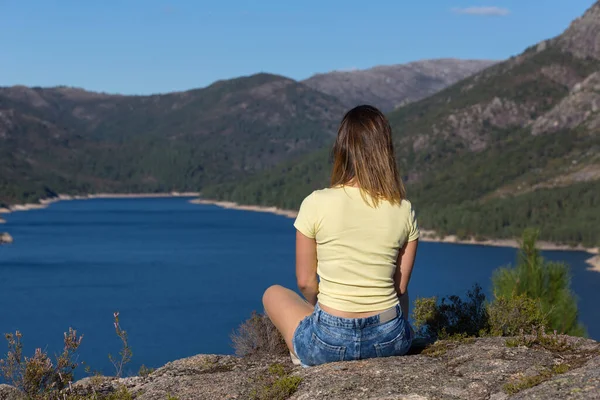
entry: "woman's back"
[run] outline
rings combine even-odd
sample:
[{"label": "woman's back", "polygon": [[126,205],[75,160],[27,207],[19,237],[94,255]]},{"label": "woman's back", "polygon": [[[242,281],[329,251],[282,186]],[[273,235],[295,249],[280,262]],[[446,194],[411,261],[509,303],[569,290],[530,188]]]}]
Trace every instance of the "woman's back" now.
[{"label": "woman's back", "polygon": [[317,241],[317,272],[320,278],[318,300],[322,305],[346,312],[362,312],[387,309],[399,303],[393,280],[399,250],[406,242],[418,239],[419,232],[410,201],[404,200],[397,204],[393,204],[387,201],[379,201],[377,206],[373,206],[371,199],[358,188],[351,186],[340,186],[314,192],[304,200],[294,226],[304,235]]},{"label": "woman's back", "polygon": [[409,305],[408,286],[417,250],[419,233],[412,206],[406,199],[406,192],[396,164],[390,123],[381,112],[372,106],[364,105],[353,108],[342,119],[333,149],[334,160],[330,188],[313,192],[303,201],[294,225],[296,229],[296,281],[305,300],[290,290],[274,284],[264,292],[263,303],[267,313],[284,338],[292,355],[305,365],[315,365],[327,362],[407,354],[412,339],[407,317]]}]

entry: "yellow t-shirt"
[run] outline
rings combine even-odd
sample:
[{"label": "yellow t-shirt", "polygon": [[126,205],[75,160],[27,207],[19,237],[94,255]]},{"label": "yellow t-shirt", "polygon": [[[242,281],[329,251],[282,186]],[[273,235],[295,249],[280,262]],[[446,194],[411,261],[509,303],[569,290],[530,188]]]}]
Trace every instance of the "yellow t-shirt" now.
[{"label": "yellow t-shirt", "polygon": [[400,204],[393,205],[387,201],[380,201],[376,209],[364,201],[358,188],[346,186],[315,191],[304,199],[294,224],[295,228],[307,237],[315,239],[317,244],[317,272],[320,279],[318,301],[322,304],[341,311],[354,312],[367,312],[387,309],[399,303],[394,286],[394,275],[399,251],[407,241],[413,241],[419,238],[419,230],[411,203],[405,199]]}]

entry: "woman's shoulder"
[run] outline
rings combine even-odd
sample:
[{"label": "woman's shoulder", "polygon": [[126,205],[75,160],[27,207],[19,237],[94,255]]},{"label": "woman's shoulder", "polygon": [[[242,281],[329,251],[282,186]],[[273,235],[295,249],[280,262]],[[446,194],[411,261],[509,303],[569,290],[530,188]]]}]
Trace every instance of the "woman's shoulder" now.
[{"label": "woman's shoulder", "polygon": [[317,189],[312,191],[306,198],[317,198],[321,199],[326,198],[326,197],[335,195],[338,190],[335,188],[328,187],[328,188]]},{"label": "woman's shoulder", "polygon": [[401,207],[405,207],[409,209],[410,211],[413,207],[411,201],[405,198],[404,200],[403,198],[400,204]]}]

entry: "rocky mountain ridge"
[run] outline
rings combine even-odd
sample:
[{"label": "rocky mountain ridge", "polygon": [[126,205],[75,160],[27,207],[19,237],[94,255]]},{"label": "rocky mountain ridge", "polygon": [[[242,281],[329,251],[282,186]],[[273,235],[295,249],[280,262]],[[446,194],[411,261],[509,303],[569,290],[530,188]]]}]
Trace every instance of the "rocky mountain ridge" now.
[{"label": "rocky mountain ridge", "polygon": [[[598,128],[597,79],[600,63],[597,47],[600,42],[600,2],[596,2],[585,15],[572,23],[561,36],[530,46],[521,54],[483,70],[427,98],[399,108],[388,114],[394,133],[394,144],[400,169],[407,184],[410,200],[419,207],[421,224],[443,235],[450,234],[465,237],[518,237],[524,228],[533,226],[541,229],[543,238],[549,241],[574,244],[583,243],[591,248],[600,245],[600,216],[592,209],[600,206],[600,132]],[[329,152],[323,149],[298,162],[281,165],[255,176],[239,185],[225,185],[203,189],[206,196],[246,204],[275,205],[285,208],[296,208],[305,194],[328,184]],[[281,193],[298,193],[291,199]]]},{"label": "rocky mountain ridge", "polygon": [[431,95],[496,63],[496,61],[484,60],[433,59],[413,62],[406,64],[383,66],[379,66],[363,70],[343,71],[334,71],[327,73],[317,74],[303,81],[306,85],[314,89],[338,98],[348,109],[361,104],[371,104],[386,112],[414,101],[420,100]]},{"label": "rocky mountain ridge", "polygon": [[[328,146],[332,141],[341,117],[347,109],[340,100],[285,77],[263,73],[235,79],[219,81],[203,89],[146,96],[128,96],[89,92],[82,89],[69,87],[37,88],[18,86],[0,88],[0,204],[28,202],[62,193],[73,194],[96,192],[144,192],[195,191],[208,185],[237,180]],[[447,75],[455,70],[463,72],[460,61],[443,69]]]}]

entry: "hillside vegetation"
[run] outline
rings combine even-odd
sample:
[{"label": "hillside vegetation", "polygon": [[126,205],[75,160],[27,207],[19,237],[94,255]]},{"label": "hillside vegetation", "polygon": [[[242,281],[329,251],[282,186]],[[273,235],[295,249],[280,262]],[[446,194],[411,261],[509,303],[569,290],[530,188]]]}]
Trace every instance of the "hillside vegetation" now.
[{"label": "hillside vegetation", "polygon": [[[344,89],[334,97],[307,85],[284,77],[267,74],[260,74],[215,83],[207,88],[152,96],[117,96],[62,87],[48,89],[20,87],[0,88],[0,205],[26,202],[65,193],[201,191],[204,197],[250,204],[296,208],[309,192],[328,185],[331,144],[340,120],[352,100]],[[600,1],[558,37],[532,46],[519,55],[492,66],[425,99],[402,106],[389,114],[398,162],[423,227],[463,237],[515,237],[527,226],[541,229],[541,239],[590,246],[600,245],[600,78]],[[360,89],[362,74],[350,74],[352,94],[369,98],[368,89]],[[453,76],[465,71],[458,63]],[[398,91],[407,82],[396,82]]]},{"label": "hillside vegetation", "polygon": [[30,201],[60,193],[113,192],[195,191],[209,184],[236,180],[295,156],[309,153],[330,143],[344,108],[336,99],[287,78],[265,74],[218,82],[204,89],[153,96],[117,96],[92,93],[70,88],[45,89],[20,87],[0,88],[0,204]]},{"label": "hillside vegetation", "polygon": [[[469,236],[513,237],[529,226],[541,228],[542,239],[566,243],[595,246],[600,244],[600,148],[600,86],[598,79],[600,67],[600,1],[559,37],[533,46],[521,54],[458,83],[425,100],[407,105],[389,114],[395,136],[395,144],[399,165],[409,188],[409,196],[417,206],[422,225],[441,233]],[[299,161],[277,167],[241,184],[212,187],[202,191],[206,197],[223,198],[245,203],[297,208],[304,194],[327,184],[329,155],[327,149]],[[582,48],[581,43],[590,43],[590,49]]]}]

